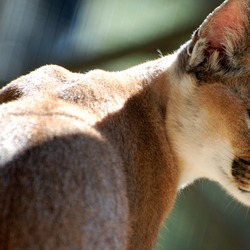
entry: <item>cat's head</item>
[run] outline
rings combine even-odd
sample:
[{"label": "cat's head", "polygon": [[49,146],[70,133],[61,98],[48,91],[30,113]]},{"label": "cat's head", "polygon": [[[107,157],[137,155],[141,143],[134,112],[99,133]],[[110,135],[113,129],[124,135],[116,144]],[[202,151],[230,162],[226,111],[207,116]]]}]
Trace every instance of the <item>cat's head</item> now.
[{"label": "cat's head", "polygon": [[185,169],[181,182],[189,182],[202,176],[220,182],[228,191],[245,204],[250,205],[250,0],[228,0],[215,10],[194,33],[190,41],[181,47],[177,54],[177,59],[174,65],[175,73],[171,78],[174,86],[172,93],[175,97],[171,104],[170,121],[170,130],[174,135],[173,142],[176,146],[181,164]]}]

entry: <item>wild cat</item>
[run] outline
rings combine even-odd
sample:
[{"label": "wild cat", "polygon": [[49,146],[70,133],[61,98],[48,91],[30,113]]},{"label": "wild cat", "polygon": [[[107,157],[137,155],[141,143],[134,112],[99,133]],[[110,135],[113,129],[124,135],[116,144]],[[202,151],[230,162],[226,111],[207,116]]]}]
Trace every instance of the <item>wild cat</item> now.
[{"label": "wild cat", "polygon": [[94,249],[153,249],[160,226],[172,208],[177,193],[180,188],[199,178],[208,178],[218,182],[231,194],[242,203],[250,206],[250,87],[249,83],[250,71],[250,22],[250,0],[227,0],[211,14],[193,35],[191,39],[176,52],[171,55],[119,72],[108,72],[97,70],[84,74],[72,73],[59,66],[45,66],[10,83],[0,90],[0,182],[0,250],[69,249],[73,250]]}]

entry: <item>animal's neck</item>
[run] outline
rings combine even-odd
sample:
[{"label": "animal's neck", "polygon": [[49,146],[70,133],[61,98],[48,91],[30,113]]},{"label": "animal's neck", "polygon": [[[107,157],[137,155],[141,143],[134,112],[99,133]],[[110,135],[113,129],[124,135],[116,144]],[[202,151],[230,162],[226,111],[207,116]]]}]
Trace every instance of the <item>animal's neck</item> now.
[{"label": "animal's neck", "polygon": [[[130,239],[130,243],[131,249],[151,249],[156,239],[160,224],[172,207],[175,198],[179,172],[169,142],[165,125],[166,120],[169,84],[168,78],[169,58],[161,58],[161,59],[141,65],[123,72],[118,73],[122,81],[118,85],[125,85],[130,88],[126,88],[126,100],[122,108],[112,113],[104,119],[98,124],[99,128],[113,145],[119,145],[118,151],[122,158],[124,169],[127,177],[127,192],[129,199],[131,225],[134,237]],[[152,218],[152,211],[157,211]]]},{"label": "animal's neck", "polygon": [[199,178],[207,178],[219,182],[223,178],[221,169],[229,169],[232,161],[234,157],[234,153],[229,138],[228,140],[227,130],[225,125],[227,121],[223,118],[230,106],[230,98],[225,87],[215,84],[205,84],[197,88],[196,79],[188,74],[180,79],[176,78],[177,82],[172,81],[170,90],[168,106],[167,128],[170,139],[175,152],[180,170],[179,189]]}]

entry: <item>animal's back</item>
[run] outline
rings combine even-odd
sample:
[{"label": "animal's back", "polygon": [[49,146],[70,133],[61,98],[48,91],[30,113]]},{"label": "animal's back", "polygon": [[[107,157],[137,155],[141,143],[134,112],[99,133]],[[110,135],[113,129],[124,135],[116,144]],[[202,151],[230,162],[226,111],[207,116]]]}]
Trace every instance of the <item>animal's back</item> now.
[{"label": "animal's back", "polygon": [[[49,249],[107,249],[152,249],[161,223],[173,203],[176,191],[178,168],[174,168],[174,159],[164,127],[165,107],[157,107],[162,100],[151,92],[158,90],[148,85],[148,76],[144,77],[145,67],[149,71],[148,63],[142,67],[142,76],[138,69],[133,72],[110,73],[101,71],[94,71],[84,75],[69,73],[68,80],[54,80],[57,75],[54,65],[37,70],[37,79],[34,72],[9,84],[2,92],[2,103],[0,110],[2,133],[2,141],[0,145],[1,165],[0,172],[2,180],[1,195],[4,214],[1,216],[3,249],[42,249],[42,245]],[[161,79],[165,76],[164,69],[160,62],[166,59],[150,63],[152,72]],[[47,80],[40,79],[42,69],[46,71]],[[160,198],[166,194],[167,189],[168,193],[165,201]],[[159,81],[159,86],[165,86],[163,81]],[[151,217],[152,211],[159,211]],[[15,102],[16,96],[12,93],[19,93]],[[32,78],[36,81],[33,86]],[[30,89],[26,85],[32,85]]]},{"label": "animal's back", "polygon": [[249,154],[250,137],[249,130],[249,55],[250,4],[248,0],[228,0],[209,17],[193,36],[191,40],[172,56],[149,62],[122,72],[112,73],[100,71],[92,71],[84,75],[74,74],[57,66],[46,66],[14,81],[0,91],[0,124],[0,250],[64,249],[153,249],[160,226],[172,208],[178,188],[199,178],[208,178],[218,182],[240,201],[250,205]]},{"label": "animal's back", "polygon": [[57,101],[55,105],[52,101],[38,99],[39,111],[36,107],[37,103],[26,100],[19,102],[14,102],[1,106],[0,111],[1,122],[0,161],[0,244],[0,250],[23,249],[51,249],[82,249],[86,246],[90,249],[123,249],[127,236],[127,222],[128,212],[125,183],[121,165],[121,160],[111,145],[93,128],[84,120],[79,109],[73,105]]}]

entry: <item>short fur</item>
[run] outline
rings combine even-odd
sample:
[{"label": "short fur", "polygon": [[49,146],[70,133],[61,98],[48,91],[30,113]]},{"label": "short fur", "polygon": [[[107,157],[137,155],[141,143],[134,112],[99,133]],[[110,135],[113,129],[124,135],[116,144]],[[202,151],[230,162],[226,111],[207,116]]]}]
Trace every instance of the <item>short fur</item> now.
[{"label": "short fur", "polygon": [[[249,114],[250,106],[249,65],[250,55],[249,18],[250,0],[229,0],[216,10],[201,26],[189,42],[172,55],[119,72],[108,72],[97,70],[84,74],[72,73],[61,67],[52,65],[43,67],[10,83],[0,90],[0,180],[0,250],[69,249],[153,249],[160,226],[172,208],[178,190],[196,179],[204,177],[218,182],[243,204],[250,205],[250,123]],[[213,31],[219,28],[220,36],[215,38]],[[235,14],[225,23],[229,11]]]}]

